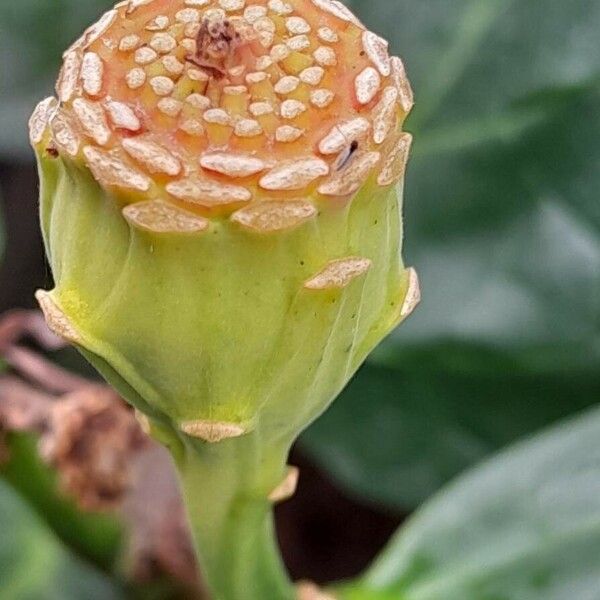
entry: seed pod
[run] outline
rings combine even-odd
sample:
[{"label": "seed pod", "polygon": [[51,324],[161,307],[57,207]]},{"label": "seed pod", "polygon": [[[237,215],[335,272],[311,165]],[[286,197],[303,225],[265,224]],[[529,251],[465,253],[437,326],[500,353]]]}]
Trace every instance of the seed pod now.
[{"label": "seed pod", "polygon": [[31,119],[31,141],[37,153],[42,181],[41,208],[44,239],[56,282],[55,290],[38,295],[51,327],[72,341],[139,410],[184,440],[190,437],[217,444],[259,428],[264,439],[291,440],[330,403],[372,349],[413,308],[418,297],[416,275],[401,264],[401,186],[411,137],[401,129],[413,97],[400,60],[388,57],[387,43],[362,25],[338,0],[245,1],[241,0],[131,0],[120,2],[67,51],[57,87],[59,98],[42,101]]},{"label": "seed pod", "polygon": [[[420,298],[416,273],[401,264],[401,190],[412,137],[401,128],[414,99],[401,60],[389,57],[387,42],[367,30],[339,0],[123,0],[67,50],[56,88],[58,97],[41,101],[30,120],[30,135],[38,160],[41,179],[41,223],[56,288],[36,294],[51,329],[78,347],[134,407],[147,432],[169,447],[176,461],[203,573],[215,596],[224,600],[289,600],[295,592],[278,566],[269,519],[271,505],[293,495],[298,473],[286,467],[287,453],[298,434],[328,406],[376,344],[413,310]],[[315,587],[300,592],[317,597]]]}]

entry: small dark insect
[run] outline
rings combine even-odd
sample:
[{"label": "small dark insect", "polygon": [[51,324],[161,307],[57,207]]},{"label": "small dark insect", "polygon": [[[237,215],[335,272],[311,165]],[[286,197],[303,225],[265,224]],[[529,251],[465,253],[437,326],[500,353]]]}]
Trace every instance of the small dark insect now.
[{"label": "small dark insect", "polygon": [[353,140],[349,146],[347,147],[339,154],[335,164],[335,169],[339,171],[347,165],[359,146],[359,142],[357,140]]},{"label": "small dark insect", "polygon": [[197,49],[193,56],[188,56],[187,60],[208,72],[216,79],[222,79],[225,75],[237,48],[242,44],[242,37],[229,20],[217,21],[204,20],[196,38]]},{"label": "small dark insect", "polygon": [[50,157],[55,158],[56,158],[59,156],[59,152],[58,151],[54,146],[49,146],[46,148],[46,152]]}]

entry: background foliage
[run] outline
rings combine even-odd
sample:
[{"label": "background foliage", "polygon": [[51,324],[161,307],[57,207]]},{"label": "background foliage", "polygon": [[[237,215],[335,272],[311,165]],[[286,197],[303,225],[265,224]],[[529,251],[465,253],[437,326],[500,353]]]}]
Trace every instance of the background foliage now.
[{"label": "background foliage", "polygon": [[600,395],[599,315],[600,311],[600,109],[600,3],[595,0],[532,0],[525,2],[502,0],[354,0],[353,6],[372,29],[383,33],[406,62],[418,103],[406,126],[416,137],[405,193],[406,261],[418,268],[423,284],[423,305],[377,352],[334,407],[308,431],[304,442],[320,461],[360,494],[397,506],[412,507],[469,464],[522,435],[596,401]]},{"label": "background foliage", "polygon": [[519,444],[461,478],[425,505],[401,530],[373,567],[361,581],[342,587],[341,596],[344,600],[573,600],[597,600],[600,596],[600,447],[600,410],[596,408],[526,443]]},{"label": "background foliage", "polygon": [[[597,402],[600,391],[600,108],[600,2],[593,0],[348,0],[369,27],[390,39],[392,51],[404,57],[418,103],[406,126],[416,137],[406,188],[406,261],[420,270],[424,299],[418,311],[379,348],[332,409],[305,434],[302,446],[352,492],[372,501],[406,509],[415,507],[457,473],[513,441]],[[493,576],[501,577],[508,565],[538,565],[541,581],[561,556],[598,556],[598,515],[591,507],[598,493],[597,453],[598,415],[590,412],[589,429],[584,420],[503,456],[441,494],[417,516],[364,581],[348,589],[349,598],[396,599],[400,589],[408,599],[462,598],[476,588],[482,598],[538,598],[562,600],[561,590],[576,591],[570,597],[593,600],[592,561],[575,563],[553,595],[537,596],[533,586],[502,590]],[[36,100],[50,93],[61,51],[111,0],[24,0],[0,3],[0,145],[1,160],[32,160],[27,145],[26,120]],[[65,581],[61,597],[112,598],[115,592],[104,576],[77,562],[7,484],[0,484],[0,531],[0,581],[5,573],[36,572],[30,586]],[[558,520],[574,520],[550,545],[538,546],[524,558],[493,546],[488,565],[452,553],[453,544],[475,516],[469,539],[474,548],[509,524],[535,523],[541,530]],[[553,514],[533,511],[524,494],[541,494],[545,485],[559,510]],[[444,579],[449,564],[467,574],[489,566],[490,578]],[[534,487],[518,486],[513,473],[532,473]],[[81,591],[68,583],[82,578],[97,591]],[[507,540],[520,534],[516,526],[506,530]],[[435,586],[444,583],[444,595],[437,595]],[[517,587],[520,574],[510,571]],[[580,539],[577,528],[590,532]],[[542,449],[552,462],[544,464]]]},{"label": "background foliage", "polygon": [[84,598],[91,600],[116,600],[123,597],[117,586],[104,574],[81,561],[62,545],[54,535],[8,484],[0,480],[0,528],[2,532],[0,547],[0,589],[2,597],[7,600],[78,600]]}]

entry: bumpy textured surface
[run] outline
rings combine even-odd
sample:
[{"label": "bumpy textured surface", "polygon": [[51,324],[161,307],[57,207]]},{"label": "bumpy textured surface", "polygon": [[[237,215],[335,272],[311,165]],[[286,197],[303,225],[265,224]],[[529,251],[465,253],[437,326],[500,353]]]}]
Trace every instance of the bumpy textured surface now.
[{"label": "bumpy textured surface", "polygon": [[[401,128],[414,100],[400,59],[388,55],[387,42],[365,28],[338,0],[127,0],[109,11],[65,52],[54,96],[41,101],[30,120],[30,136],[40,164],[42,231],[57,287],[37,295],[52,329],[81,348],[111,383],[147,417],[185,436],[216,443],[255,432],[289,442],[330,403],[375,345],[411,312],[419,298],[416,274],[402,265],[401,184],[412,137]],[[282,480],[278,472],[268,491]]]},{"label": "bumpy textured surface", "polygon": [[130,0],[117,4],[67,50],[56,88],[59,101],[51,97],[40,103],[31,119],[31,143],[53,156],[57,154],[86,164],[101,185],[125,199],[127,203],[160,201],[125,212],[130,223],[147,230],[199,233],[207,230],[204,221],[193,218],[231,215],[240,226],[268,233],[297,226],[315,216],[310,204],[354,195],[371,176],[378,186],[391,186],[403,176],[411,139],[400,127],[412,105],[412,93],[400,58],[388,56],[387,42],[365,28],[347,8],[335,0]]},{"label": "bumpy textured surface", "polygon": [[[278,565],[270,516],[271,504],[292,494],[298,474],[286,468],[288,452],[297,436],[329,406],[374,347],[411,312],[419,298],[416,275],[402,263],[402,182],[411,139],[401,126],[413,103],[401,60],[388,57],[387,43],[369,31],[337,0],[131,0],[118,4],[66,51],[55,97],[42,101],[31,118],[31,140],[37,155],[41,181],[41,226],[56,288],[36,294],[52,329],[76,345],[103,375],[137,410],[151,435],[168,446],[178,465],[204,572],[215,597],[230,600],[264,599],[291,600],[297,595]],[[304,596],[326,600],[314,586],[305,586]]]}]

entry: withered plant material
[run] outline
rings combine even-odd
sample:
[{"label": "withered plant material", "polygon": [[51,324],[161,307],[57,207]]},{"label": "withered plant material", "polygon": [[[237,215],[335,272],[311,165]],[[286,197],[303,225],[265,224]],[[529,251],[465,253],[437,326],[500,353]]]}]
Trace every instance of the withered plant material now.
[{"label": "withered plant material", "polygon": [[127,555],[128,566],[136,581],[150,581],[158,575],[166,574],[187,585],[197,585],[198,579],[195,557],[191,543],[184,508],[182,503],[176,478],[168,452],[154,443],[150,448],[137,454],[131,468],[131,489],[124,499],[122,510],[123,517],[129,525],[130,536],[128,540]]},{"label": "withered plant material", "polygon": [[170,458],[167,452],[144,434],[131,410],[110,387],[90,381],[53,364],[41,354],[17,344],[27,337],[47,351],[61,349],[65,344],[48,329],[41,314],[36,311],[13,311],[0,318],[0,358],[10,366],[10,372],[0,376],[0,466],[11,459],[6,435],[11,432],[38,433],[40,457],[56,470],[61,491],[75,500],[82,511],[114,511],[127,526],[126,561],[130,575],[134,581],[149,581],[167,575],[177,582],[200,589],[199,579],[184,510]]},{"label": "withered plant material", "polygon": [[334,596],[321,590],[318,586],[313,583],[309,581],[303,581],[298,584],[297,588],[298,594],[298,600],[336,600]]},{"label": "withered plant material", "polygon": [[4,314],[0,320],[0,352],[4,353],[5,350],[21,339],[27,336],[38,342],[41,347],[47,350],[55,350],[65,347],[65,342],[48,329],[42,314],[38,311],[20,310],[13,310]]},{"label": "withered plant material", "polygon": [[57,367],[43,357],[27,348],[14,345],[9,347],[2,353],[4,361],[15,370],[34,383],[51,393],[61,394],[71,392],[91,385],[88,380]]},{"label": "withered plant material", "polygon": [[46,428],[49,413],[54,399],[53,396],[27,384],[17,377],[10,375],[2,375],[0,379],[0,427],[7,431],[30,432],[42,433]]},{"label": "withered plant material", "polygon": [[46,423],[47,430],[40,437],[40,455],[50,464],[56,468],[60,476],[61,487],[76,499],[80,507],[85,510],[119,509],[131,484],[132,462],[137,454],[153,444],[143,433],[129,411],[117,395],[109,387],[92,385],[66,395],[51,404]]}]

